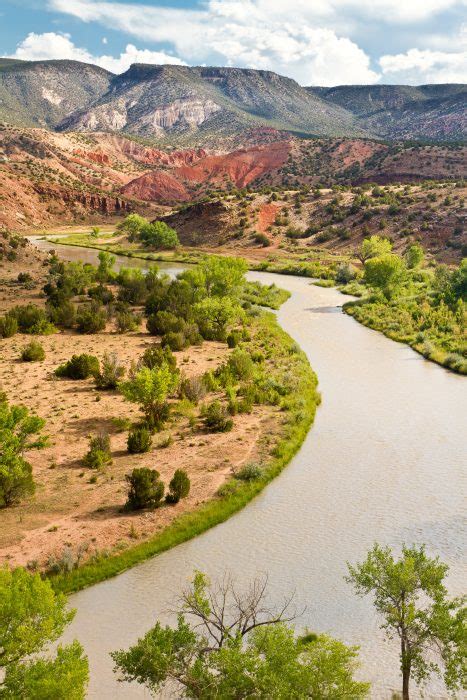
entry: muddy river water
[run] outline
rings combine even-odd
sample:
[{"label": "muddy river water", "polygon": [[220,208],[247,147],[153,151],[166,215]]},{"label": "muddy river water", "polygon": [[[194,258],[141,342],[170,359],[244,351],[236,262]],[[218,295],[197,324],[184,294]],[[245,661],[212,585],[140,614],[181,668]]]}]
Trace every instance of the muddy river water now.
[{"label": "muddy river water", "polygon": [[[323,400],[314,424],[298,454],[280,476],[238,515],[195,539],[142,564],[117,577],[72,596],[71,601],[78,612],[65,638],[79,638],[89,656],[91,668],[90,698],[108,699],[146,697],[145,692],[136,685],[116,683],[109,651],[129,646],[158,619],[170,620],[169,607],[196,567],[216,578],[230,569],[241,583],[267,571],[272,599],[280,599],[294,589],[298,605],[307,607],[296,625],[326,632],[361,647],[362,677],[372,682],[372,698],[390,699],[392,690],[399,687],[398,643],[384,641],[369,599],[359,600],[345,581],[346,563],[360,560],[375,540],[396,547],[403,543],[426,543],[429,554],[436,554],[450,566],[448,585],[451,594],[461,594],[466,577],[466,548],[465,527],[466,481],[465,418],[467,414],[466,380],[428,362],[408,348],[362,326],[340,311],[346,298],[337,291],[313,286],[307,279],[266,273],[249,273],[249,278],[279,285],[293,293],[278,313],[279,323],[301,345],[318,375]],[[96,261],[97,251],[53,245],[64,258]],[[425,689],[425,698],[444,698],[441,687],[434,681]],[[144,266],[145,262],[123,258],[121,264]],[[167,271],[173,274],[180,267],[168,264]]]}]

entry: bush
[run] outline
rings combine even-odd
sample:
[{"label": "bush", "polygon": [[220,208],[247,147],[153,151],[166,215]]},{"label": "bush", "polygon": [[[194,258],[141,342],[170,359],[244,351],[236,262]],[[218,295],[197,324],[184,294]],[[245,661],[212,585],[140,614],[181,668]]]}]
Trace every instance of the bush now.
[{"label": "bush", "polygon": [[115,354],[109,355],[106,353],[104,356],[101,369],[94,373],[96,388],[104,390],[113,390],[117,388],[119,382],[123,377],[125,373],[125,368],[117,362],[118,360]]},{"label": "bush", "polygon": [[169,347],[173,351],[180,351],[188,347],[190,343],[182,332],[175,332],[171,331],[162,336],[161,341],[161,345],[164,347]]},{"label": "bush", "polygon": [[18,331],[18,323],[15,318],[11,316],[5,315],[0,320],[0,337],[5,338],[9,338],[15,335]]},{"label": "bush", "polygon": [[60,377],[64,377],[75,380],[87,379],[88,377],[96,375],[100,372],[99,362],[96,356],[85,354],[73,355],[71,359],[58,367],[55,371],[56,376]]},{"label": "bush", "polygon": [[139,231],[139,236],[142,241],[148,245],[157,249],[171,249],[177,247],[179,243],[177,232],[162,221],[157,221],[153,223],[147,223],[142,226]]},{"label": "bush", "polygon": [[92,304],[79,308],[76,319],[77,325],[77,329],[80,333],[89,334],[93,334],[105,329],[107,318],[105,311],[99,306],[94,304]]},{"label": "bush", "polygon": [[43,309],[32,304],[21,306],[16,306],[8,312],[8,316],[13,318],[17,321],[18,328],[21,332],[31,334],[38,334],[42,335],[49,334],[54,332],[54,327],[47,318],[44,309]]},{"label": "bush", "polygon": [[38,341],[32,340],[28,345],[24,347],[21,353],[21,359],[26,362],[30,362],[41,361],[45,359],[45,352],[43,347]]},{"label": "bush", "polygon": [[130,431],[127,441],[127,449],[130,454],[136,454],[148,452],[152,445],[152,439],[150,431],[146,428],[140,427]]},{"label": "bush", "polygon": [[258,479],[262,476],[262,470],[260,466],[254,463],[250,463],[243,466],[239,471],[235,473],[235,478],[245,481],[250,481]]},{"label": "bush", "polygon": [[228,347],[232,349],[236,347],[242,339],[242,335],[240,331],[236,330],[233,330],[227,337],[227,339],[226,339]]},{"label": "bush", "polygon": [[176,359],[169,346],[162,347],[161,345],[154,345],[146,349],[141,359],[141,364],[150,369],[161,366],[166,363],[172,371],[175,371],[177,367]]},{"label": "bush", "polygon": [[88,296],[92,299],[97,301],[104,305],[110,304],[114,299],[114,295],[111,289],[102,284],[100,284],[89,288],[88,292]]},{"label": "bush", "polygon": [[76,306],[69,300],[66,299],[61,301],[59,305],[48,305],[47,310],[48,316],[52,323],[61,328],[72,328],[76,321]]},{"label": "bush", "polygon": [[166,497],[166,502],[169,503],[174,504],[178,503],[180,499],[188,496],[190,489],[190,480],[186,471],[178,468],[175,472],[173,477],[169,484],[169,492]]},{"label": "bush", "polygon": [[347,284],[356,277],[356,270],[354,266],[349,263],[342,263],[337,267],[335,279],[338,284]]},{"label": "bush", "polygon": [[196,404],[206,395],[207,391],[203,377],[196,377],[185,378],[181,381],[180,388],[180,397],[185,398]]},{"label": "bush", "polygon": [[130,510],[140,510],[146,508],[157,508],[161,503],[164,493],[164,484],[159,480],[160,475],[158,471],[145,467],[133,469],[132,473],[125,476],[126,480],[129,486],[127,499],[126,508]]},{"label": "bush", "polygon": [[85,465],[94,469],[98,469],[112,462],[110,447],[110,439],[109,435],[105,433],[102,433],[98,435],[90,438],[89,449],[83,460]]},{"label": "bush", "polygon": [[256,233],[254,236],[254,242],[262,246],[263,247],[269,247],[271,244],[271,242],[267,235],[263,233]]},{"label": "bush", "polygon": [[228,415],[226,407],[217,400],[207,406],[203,407],[202,414],[204,425],[211,432],[229,432],[233,427],[233,421]]},{"label": "bush", "polygon": [[163,310],[149,316],[147,320],[147,328],[149,333],[153,335],[162,335],[171,332],[178,332],[183,331],[185,324],[183,319],[178,317],[171,312]]},{"label": "bush", "polygon": [[141,317],[131,311],[127,310],[128,311],[123,311],[117,312],[116,317],[116,327],[118,333],[132,332],[137,330],[141,323]]}]

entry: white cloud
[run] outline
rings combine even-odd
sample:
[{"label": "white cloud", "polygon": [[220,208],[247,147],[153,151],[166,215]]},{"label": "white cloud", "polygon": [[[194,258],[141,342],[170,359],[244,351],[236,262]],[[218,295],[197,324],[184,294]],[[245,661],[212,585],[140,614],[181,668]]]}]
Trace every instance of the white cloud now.
[{"label": "white cloud", "polygon": [[370,66],[370,59],[356,43],[345,36],[341,36],[332,28],[310,20],[314,17],[322,19],[329,16],[329,4],[323,0],[297,0],[289,7],[281,0],[211,0],[200,10],[179,9],[90,0],[49,0],[53,9],[66,12],[87,22],[96,21],[116,30],[124,31],[146,41],[171,43],[176,53],[189,63],[215,63],[272,70],[296,79],[303,84],[372,83],[378,79],[378,75]]},{"label": "white cloud", "polygon": [[384,82],[395,82],[412,84],[431,83],[464,83],[467,75],[467,51],[452,52],[421,50],[413,48],[404,53],[393,55],[385,55],[380,58],[379,63],[382,69]]},{"label": "white cloud", "polygon": [[131,44],[127,45],[124,52],[117,57],[106,55],[93,55],[85,49],[76,47],[68,34],[60,34],[53,32],[38,34],[31,32],[23,41],[19,43],[14,54],[9,57],[25,60],[38,60],[61,59],[74,60],[98,65],[114,73],[121,73],[128,69],[132,63],[174,64],[185,65],[183,61],[162,51],[140,50]]}]

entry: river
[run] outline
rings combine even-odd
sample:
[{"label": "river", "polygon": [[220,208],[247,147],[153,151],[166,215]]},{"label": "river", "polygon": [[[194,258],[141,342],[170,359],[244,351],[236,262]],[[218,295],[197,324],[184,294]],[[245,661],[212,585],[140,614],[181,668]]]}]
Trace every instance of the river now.
[{"label": "river", "polygon": [[[314,287],[308,279],[267,273],[249,273],[249,278],[281,286],[293,294],[277,313],[280,324],[302,346],[318,376],[323,399],[314,424],[298,454],[282,474],[240,513],[201,536],[140,565],[119,576],[74,595],[70,600],[78,611],[65,639],[79,638],[89,656],[91,671],[90,698],[102,700],[147,697],[137,685],[118,684],[113,673],[109,651],[128,647],[158,619],[171,620],[167,610],[196,567],[214,578],[229,570],[244,582],[258,574],[268,572],[272,599],[281,599],[294,589],[297,604],[307,609],[296,625],[328,633],[361,647],[362,677],[372,682],[372,698],[390,700],[392,690],[399,688],[398,644],[383,639],[369,599],[358,599],[345,581],[346,563],[361,560],[375,540],[396,547],[403,543],[426,543],[428,551],[450,565],[448,588],[453,596],[462,593],[466,575],[465,505],[466,501],[465,417],[467,413],[465,379],[429,362],[404,345],[397,344],[342,313],[340,305],[348,299],[334,289]],[[54,245],[63,258],[95,261],[98,252]],[[445,698],[442,687],[435,680],[426,687],[425,698]],[[124,265],[145,265],[144,261],[122,259]],[[182,267],[168,264],[166,271],[173,274]]]}]

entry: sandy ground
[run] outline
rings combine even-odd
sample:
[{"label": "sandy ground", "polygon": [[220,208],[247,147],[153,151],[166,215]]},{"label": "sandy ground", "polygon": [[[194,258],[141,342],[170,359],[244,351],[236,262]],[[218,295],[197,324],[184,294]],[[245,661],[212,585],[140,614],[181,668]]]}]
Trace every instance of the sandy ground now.
[{"label": "sandy ground", "polygon": [[[181,415],[174,411],[165,431],[155,435],[151,452],[140,455],[129,455],[126,449],[127,431],[118,426],[115,419],[137,420],[140,416],[138,407],[128,402],[116,391],[97,391],[92,380],[76,381],[55,378],[54,369],[74,354],[89,353],[102,359],[105,353],[115,353],[127,370],[156,339],[143,332],[119,335],[109,326],[105,332],[94,335],[60,332],[39,338],[47,355],[43,362],[25,363],[19,359],[22,348],[31,340],[31,336],[18,334],[8,339],[0,339],[0,388],[6,392],[10,403],[23,404],[46,420],[45,432],[50,436],[50,444],[46,449],[30,451],[26,456],[33,466],[36,491],[35,496],[17,506],[0,510],[0,561],[22,566],[35,561],[42,568],[52,555],[60,557],[67,546],[76,554],[81,551],[85,558],[97,551],[121,549],[148,537],[168,524],[177,516],[210,498],[235,469],[268,453],[281,424],[280,414],[272,407],[255,407],[253,414],[235,416],[233,431],[223,434],[208,434],[202,431],[199,420],[193,429],[189,424],[189,411]],[[125,475],[138,465],[158,469],[163,481],[168,484],[176,468],[186,469],[191,479],[190,496],[174,506],[163,506],[155,511],[133,514],[121,512],[126,499]],[[34,290],[25,290],[12,282],[20,271],[25,269],[25,260],[20,260],[0,269],[0,299],[2,312],[15,304],[30,302],[41,304],[42,261],[35,255],[29,259],[29,268],[38,284]],[[178,366],[186,376],[200,375],[222,363],[230,351],[224,343],[206,342],[201,346],[176,353]],[[112,464],[102,471],[91,470],[83,465],[83,458],[88,448],[89,436],[107,430],[111,436]],[[174,443],[165,448],[159,446],[171,434]],[[197,416],[200,410],[196,408],[191,411]]]}]

